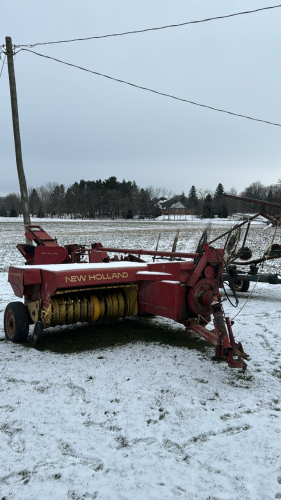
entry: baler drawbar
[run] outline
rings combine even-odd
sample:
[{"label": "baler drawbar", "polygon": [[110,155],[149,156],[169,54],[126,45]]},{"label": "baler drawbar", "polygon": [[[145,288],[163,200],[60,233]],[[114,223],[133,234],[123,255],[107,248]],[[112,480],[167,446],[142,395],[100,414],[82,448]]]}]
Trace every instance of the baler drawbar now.
[{"label": "baler drawbar", "polygon": [[[153,314],[172,319],[184,325],[187,330],[194,332],[215,346],[217,360],[224,357],[230,367],[246,369],[245,354],[241,344],[235,342],[230,321],[224,314],[222,306],[222,298],[219,292],[223,278],[223,250],[213,248],[204,242],[201,253],[167,252],[105,247],[100,243],[92,244],[90,249],[79,245],[61,246],[39,226],[28,225],[26,229],[26,237],[36,245],[21,244],[17,246],[26,260],[26,265],[9,267],[8,279],[17,297],[24,298],[24,302],[11,302],[6,308],[4,318],[5,337],[12,342],[23,342],[27,340],[30,324],[35,324],[31,340],[36,344],[41,340],[44,329],[49,327],[80,322],[91,322],[128,317],[141,313]],[[141,255],[178,258],[181,260],[151,262],[143,262]],[[211,320],[213,316],[213,328],[207,330],[206,326]]]}]

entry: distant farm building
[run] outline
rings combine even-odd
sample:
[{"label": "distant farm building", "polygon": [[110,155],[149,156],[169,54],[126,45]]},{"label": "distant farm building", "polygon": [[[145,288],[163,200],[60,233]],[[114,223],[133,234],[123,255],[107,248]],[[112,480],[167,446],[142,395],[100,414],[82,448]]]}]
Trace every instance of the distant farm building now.
[{"label": "distant farm building", "polygon": [[194,210],[194,203],[188,201],[183,203],[180,201],[175,202],[175,200],[167,200],[159,204],[162,215],[174,216],[189,215],[194,215],[195,211]]}]

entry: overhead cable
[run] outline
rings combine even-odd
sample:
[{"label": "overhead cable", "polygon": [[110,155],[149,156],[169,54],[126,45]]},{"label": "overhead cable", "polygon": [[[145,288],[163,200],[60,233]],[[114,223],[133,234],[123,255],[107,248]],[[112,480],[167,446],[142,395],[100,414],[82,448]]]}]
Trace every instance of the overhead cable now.
[{"label": "overhead cable", "polygon": [[103,35],[98,36],[94,36],[83,38],[70,39],[66,40],[53,41],[30,44],[20,45],[16,45],[17,48],[23,47],[27,47],[32,48],[36,46],[43,45],[56,44],[73,42],[80,41],[86,41],[88,40],[105,38],[121,36],[132,34],[137,34],[147,32],[179,27],[187,25],[203,23],[211,21],[224,19],[242,15],[250,14],[273,9],[280,8],[281,4],[277,5],[259,8],[252,10],[244,11],[236,13],[225,15],[202,19],[202,20],[189,21],[181,23],[143,29]]},{"label": "overhead cable", "polygon": [[41,54],[29,49],[21,49],[22,51],[26,51],[34,54],[41,57],[56,61],[56,62],[79,69],[83,71],[87,72],[121,83],[143,90],[159,95],[173,99],[179,101],[189,103],[193,105],[198,106],[205,108],[211,109],[211,110],[239,117],[246,119],[280,127],[281,127],[281,124],[272,122],[266,120],[255,118],[245,115],[217,108],[207,105],[199,103],[189,100],[181,98],[165,93],[158,91],[142,86],[103,74],[71,63],[65,62],[47,55]]}]

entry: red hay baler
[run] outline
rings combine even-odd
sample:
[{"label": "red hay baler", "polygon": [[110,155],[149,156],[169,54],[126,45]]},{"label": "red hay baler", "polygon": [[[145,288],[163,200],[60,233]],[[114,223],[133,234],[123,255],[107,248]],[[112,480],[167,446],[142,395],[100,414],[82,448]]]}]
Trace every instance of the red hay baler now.
[{"label": "red hay baler", "polygon": [[[76,245],[60,246],[39,226],[29,225],[25,236],[35,244],[30,245],[24,244],[16,245],[26,259],[26,265],[9,267],[8,279],[17,297],[24,298],[24,302],[12,302],[5,307],[4,324],[6,339],[15,342],[23,342],[27,340],[30,324],[35,324],[31,340],[36,344],[41,340],[44,328],[80,322],[91,322],[128,317],[141,313],[146,313],[169,318],[183,324],[188,330],[196,333],[215,346],[217,360],[223,356],[230,367],[246,369],[245,354],[241,344],[235,342],[230,321],[224,314],[219,291],[223,277],[223,250],[214,248],[205,243],[201,253],[170,252],[112,248],[105,248],[99,243],[92,244],[90,249]],[[179,259],[171,261],[145,262],[141,259],[142,254],[157,257]],[[213,329],[207,329],[206,325],[211,322],[213,316]]]}]

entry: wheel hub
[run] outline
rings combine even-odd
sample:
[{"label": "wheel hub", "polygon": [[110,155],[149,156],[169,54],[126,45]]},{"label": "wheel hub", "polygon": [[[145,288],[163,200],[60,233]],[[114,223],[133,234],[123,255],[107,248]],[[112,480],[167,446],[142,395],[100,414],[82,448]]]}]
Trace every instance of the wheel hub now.
[{"label": "wheel hub", "polygon": [[15,323],[14,316],[12,312],[13,311],[8,311],[8,313],[6,319],[6,331],[9,338],[12,338],[15,332]]}]

